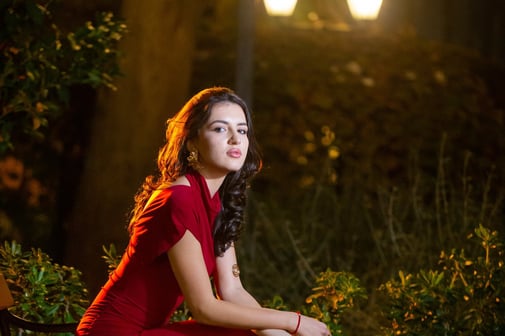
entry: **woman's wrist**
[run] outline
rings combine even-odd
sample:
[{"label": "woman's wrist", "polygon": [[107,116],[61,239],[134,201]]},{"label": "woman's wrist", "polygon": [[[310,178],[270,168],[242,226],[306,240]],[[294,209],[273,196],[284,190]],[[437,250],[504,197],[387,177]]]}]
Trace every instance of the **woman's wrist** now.
[{"label": "woman's wrist", "polygon": [[294,329],[291,329],[291,331],[287,331],[291,334],[289,335],[297,335],[300,328],[301,320],[301,316],[300,312],[296,312],[296,324]]}]

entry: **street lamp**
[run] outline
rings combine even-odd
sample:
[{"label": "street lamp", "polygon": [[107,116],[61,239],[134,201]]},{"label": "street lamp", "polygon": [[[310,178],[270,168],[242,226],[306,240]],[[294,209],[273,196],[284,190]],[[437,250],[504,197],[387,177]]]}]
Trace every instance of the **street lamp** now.
[{"label": "street lamp", "polygon": [[264,4],[268,15],[273,16],[290,16],[293,14],[295,7],[297,3],[297,0],[264,0]]},{"label": "street lamp", "polygon": [[382,3],[382,0],[347,0],[348,5],[351,13],[354,19],[359,20],[374,20],[378,17]]}]

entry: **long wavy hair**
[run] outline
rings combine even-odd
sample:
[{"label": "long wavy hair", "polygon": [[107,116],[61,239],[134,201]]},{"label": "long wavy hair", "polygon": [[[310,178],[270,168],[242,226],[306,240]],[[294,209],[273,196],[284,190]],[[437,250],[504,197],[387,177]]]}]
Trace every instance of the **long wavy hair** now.
[{"label": "long wavy hair", "polygon": [[167,187],[177,178],[187,173],[190,168],[187,159],[189,152],[187,148],[188,141],[195,139],[199,131],[209,119],[212,108],[217,104],[223,102],[230,102],[239,105],[244,112],[248,128],[249,145],[245,162],[240,170],[228,173],[219,190],[222,206],[214,224],[214,248],[216,256],[221,256],[230,247],[232,243],[238,240],[243,225],[246,202],[246,191],[250,178],[261,169],[262,161],[257,142],[254,135],[251,113],[244,101],[229,88],[221,87],[213,87],[201,91],[193,96],[174,117],[167,120],[166,141],[159,151],[157,161],[158,172],[148,176],[134,198],[135,202],[130,218],[128,229],[131,235],[135,221],[139,218],[153,191]]}]

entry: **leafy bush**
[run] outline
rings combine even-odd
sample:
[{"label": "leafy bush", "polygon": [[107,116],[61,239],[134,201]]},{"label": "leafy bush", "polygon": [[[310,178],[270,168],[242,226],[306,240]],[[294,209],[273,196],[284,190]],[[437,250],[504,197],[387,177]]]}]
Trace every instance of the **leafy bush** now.
[{"label": "leafy bush", "polygon": [[116,45],[125,32],[126,26],[110,13],[98,13],[94,21],[90,21],[73,31],[64,31],[53,16],[51,11],[56,1],[46,0],[31,0],[27,1],[9,0],[0,3],[0,17],[3,24],[0,34],[0,101],[2,112],[0,116],[0,155],[13,146],[13,142],[20,141],[23,135],[33,139],[40,139],[43,135],[42,130],[48,123],[50,118],[58,116],[69,99],[69,88],[80,83],[94,87],[103,86],[114,88],[113,79],[120,74],[117,62],[118,52]]},{"label": "leafy bush", "polygon": [[390,335],[487,335],[503,335],[505,331],[505,252],[503,242],[496,231],[492,231],[480,225],[469,237],[474,244],[481,247],[480,254],[475,255],[464,249],[441,253],[438,267],[428,270],[422,270],[415,274],[399,272],[399,277],[384,283],[379,289],[386,295],[385,304],[380,306],[388,322],[385,334]]},{"label": "leafy bush", "polygon": [[[448,247],[462,247],[466,242],[464,232],[470,232],[478,222],[494,230],[501,222],[504,214],[505,144],[503,85],[504,65],[485,58],[474,51],[451,45],[424,40],[410,33],[371,34],[364,30],[345,32],[326,30],[306,30],[286,25],[258,26],[255,37],[253,96],[255,131],[265,156],[264,169],[253,182],[250,197],[249,219],[242,240],[237,244],[245,285],[263,299],[276,292],[292,305],[301,300],[315,275],[325,268],[353,272],[368,290],[370,299],[367,311],[350,322],[355,335],[375,335],[377,315],[382,307],[375,307],[378,287],[401,269],[413,273],[436,265],[439,251]],[[220,70],[236,62],[236,41],[214,33],[210,24],[208,29],[202,31],[195,64],[194,89],[217,84],[234,86],[233,73]]]},{"label": "leafy bush", "polygon": [[46,0],[8,0],[0,2],[0,20],[3,24],[0,33],[0,239],[15,240],[31,246],[40,247],[54,255],[59,252],[50,250],[60,248],[59,240],[62,229],[58,225],[73,196],[65,194],[67,188],[73,192],[77,183],[76,167],[83,154],[82,141],[74,140],[87,129],[85,121],[91,120],[91,110],[82,108],[83,115],[77,118],[74,111],[69,107],[69,102],[73,100],[78,87],[81,95],[102,86],[115,89],[113,81],[120,75],[118,60],[120,55],[117,44],[126,32],[125,24],[109,12],[97,12],[94,19],[84,22],[73,22],[71,27],[64,27],[61,16],[60,1]]},{"label": "leafy bush", "polygon": [[15,314],[31,321],[49,323],[65,323],[79,321],[89,303],[87,289],[81,278],[81,272],[74,268],[54,263],[50,257],[39,249],[23,250],[21,245],[14,241],[10,242],[5,241],[0,248],[0,271],[4,276],[15,301],[15,305],[12,309]]},{"label": "leafy bush", "polygon": [[272,299],[265,301],[263,305],[270,308],[281,310],[299,310],[304,314],[315,318],[325,323],[328,327],[333,335],[345,335],[349,334],[344,327],[343,318],[353,310],[359,309],[359,303],[363,302],[367,297],[366,290],[362,287],[358,278],[351,273],[328,269],[319,274],[314,280],[315,284],[310,295],[306,297],[304,303],[292,305],[279,295],[275,295]]},{"label": "leafy bush", "polygon": [[313,293],[307,297],[303,311],[308,314],[327,324],[333,336],[334,335],[344,335],[344,330],[342,324],[342,315],[352,308],[356,308],[355,306],[358,302],[367,298],[366,291],[361,285],[359,279],[351,273],[343,272],[336,272],[329,269],[319,274],[315,281],[317,286],[312,289]]},{"label": "leafy bush", "polygon": [[108,249],[106,246],[102,246],[102,250],[104,254],[102,257],[106,264],[109,272],[110,273],[117,268],[121,260],[122,255],[117,253],[117,249],[115,245],[116,244],[110,243]]}]

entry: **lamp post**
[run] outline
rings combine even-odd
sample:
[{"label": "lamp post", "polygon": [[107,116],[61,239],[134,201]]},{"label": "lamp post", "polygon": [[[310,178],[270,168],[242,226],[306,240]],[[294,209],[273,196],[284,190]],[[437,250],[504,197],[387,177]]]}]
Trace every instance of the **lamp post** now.
[{"label": "lamp post", "polygon": [[[235,77],[235,90],[240,97],[252,108],[253,90],[253,72],[254,24],[255,0],[240,0],[238,4],[238,30],[237,55]],[[291,16],[298,0],[264,0],[265,9],[270,16]]]},{"label": "lamp post", "polygon": [[354,19],[359,20],[374,20],[378,17],[382,4],[382,0],[347,0],[350,12]]},{"label": "lamp post", "polygon": [[254,26],[254,0],[240,0],[238,4],[238,30],[237,53],[235,77],[235,91],[245,102],[252,109],[252,104],[253,90],[252,86],[253,78]]}]

